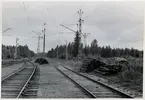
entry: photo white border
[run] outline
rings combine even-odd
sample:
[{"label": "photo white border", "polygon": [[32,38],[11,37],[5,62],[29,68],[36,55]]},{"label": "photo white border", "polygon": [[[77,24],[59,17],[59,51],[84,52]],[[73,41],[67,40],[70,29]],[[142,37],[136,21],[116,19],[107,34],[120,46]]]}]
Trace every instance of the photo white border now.
[{"label": "photo white border", "polygon": [[[78,2],[89,1],[87,2],[96,1],[94,2],[98,1],[96,2],[101,1],[108,2],[115,1],[120,2],[118,1],[125,2],[135,2],[133,1],[138,2],[143,2],[144,4],[144,0],[0,0],[0,14],[1,12],[0,21],[1,22],[0,27],[1,32],[0,39],[0,44],[1,42],[0,51],[1,49],[0,56],[1,56],[2,50],[1,46],[2,48],[2,2],[17,2],[15,1],[22,2],[32,2],[30,1],[39,2],[37,1],[42,2],[46,1],[49,2],[51,1],[56,2],[71,2],[73,1]],[[60,98],[56,99],[58,98],[54,98],[50,100],[57,100],[55,99],[60,100],[73,100],[71,99],[76,100],[83,100],[79,98],[74,99],[72,98]],[[145,35],[144,33],[143,40],[143,66],[145,66],[145,63],[144,58],[145,60],[144,49],[145,48],[144,41]],[[128,99],[120,98],[121,99],[111,98],[112,99],[109,98],[105,99],[107,98],[101,99],[100,98],[96,100],[128,100]],[[144,71],[145,73],[145,68],[143,68],[143,91],[145,90],[145,86],[144,88],[145,82],[145,75]],[[136,99],[129,99],[130,100],[143,100],[143,99],[145,95],[144,94],[142,99],[134,98]],[[41,98],[36,98],[37,100],[41,100],[39,99],[44,100],[42,99],[47,100],[51,98],[45,98],[47,99]],[[1,66],[0,71],[0,76],[1,74],[1,67],[2,69],[1,62],[1,58],[0,59],[0,68]],[[91,99],[84,99],[87,100],[93,100]],[[0,84],[0,90],[1,88],[1,82]],[[1,91],[0,93],[0,98],[1,96]],[[16,99],[12,99],[10,100],[14,100]],[[24,100],[28,100],[30,99],[26,99]],[[145,25],[144,28],[145,30]],[[24,99],[19,99],[22,100]],[[31,99],[34,100],[36,99]]]}]

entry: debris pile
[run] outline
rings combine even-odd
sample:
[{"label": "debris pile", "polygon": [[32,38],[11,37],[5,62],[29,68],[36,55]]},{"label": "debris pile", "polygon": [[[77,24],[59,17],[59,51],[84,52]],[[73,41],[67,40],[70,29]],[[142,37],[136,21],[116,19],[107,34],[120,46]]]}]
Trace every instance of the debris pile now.
[{"label": "debris pile", "polygon": [[82,66],[80,70],[84,72],[90,72],[94,70],[95,69],[100,68],[98,67],[103,66],[107,65],[103,62],[99,60],[97,60],[93,58],[85,58],[82,63]]},{"label": "debris pile", "polygon": [[112,74],[116,74],[121,71],[122,66],[120,65],[103,65],[105,66],[100,66],[98,69],[94,70],[95,72],[100,73],[104,75]]},{"label": "debris pile", "polygon": [[49,64],[47,60],[43,58],[39,58],[37,59],[36,59],[35,63],[39,63],[40,65],[43,64]]},{"label": "debris pile", "polygon": [[83,72],[92,72],[92,71],[103,74],[103,75],[114,74],[115,74],[121,71],[122,66],[119,64],[107,64],[100,60],[93,58],[85,58],[82,63],[82,65],[80,71]]}]

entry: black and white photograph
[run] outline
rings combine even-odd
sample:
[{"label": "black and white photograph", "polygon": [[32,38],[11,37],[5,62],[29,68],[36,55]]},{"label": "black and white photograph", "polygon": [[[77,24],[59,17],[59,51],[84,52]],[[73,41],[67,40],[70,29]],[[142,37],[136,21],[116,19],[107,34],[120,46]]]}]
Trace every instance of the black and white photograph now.
[{"label": "black and white photograph", "polygon": [[144,26],[144,0],[132,1],[110,1],[112,0],[104,1],[46,1],[41,0],[25,1],[24,0],[16,1],[2,0],[2,15],[1,56],[1,99],[8,99],[22,98],[29,99],[44,99],[55,98],[59,99],[63,98],[83,99],[99,98],[108,99],[112,98],[129,99],[143,99],[143,48]]}]

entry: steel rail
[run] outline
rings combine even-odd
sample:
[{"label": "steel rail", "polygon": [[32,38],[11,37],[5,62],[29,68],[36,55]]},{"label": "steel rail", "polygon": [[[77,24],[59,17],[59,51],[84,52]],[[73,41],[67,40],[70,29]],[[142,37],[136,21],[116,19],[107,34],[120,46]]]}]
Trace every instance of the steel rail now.
[{"label": "steel rail", "polygon": [[30,76],[24,85],[19,93],[16,98],[19,98],[23,92],[30,80],[34,74],[36,70],[36,66],[31,62],[29,62],[33,64],[34,68],[34,70],[32,72]]},{"label": "steel rail", "polygon": [[60,69],[55,66],[56,69],[68,78],[76,84],[84,91],[88,94],[93,98],[97,98],[95,95],[90,92],[88,92],[90,91],[85,88],[80,84],[74,80],[66,74],[60,70]]},{"label": "steel rail", "polygon": [[19,72],[23,70],[27,65],[26,63],[23,67],[21,67],[7,76],[3,78],[2,78],[1,82],[5,81],[5,80]]},{"label": "steel rail", "polygon": [[102,82],[97,81],[91,78],[86,76],[86,75],[81,74],[69,68],[68,68],[61,64],[63,67],[75,73],[88,79],[94,82],[106,87],[107,88],[113,91],[115,91],[120,94],[127,97],[128,98],[134,98],[134,97],[130,95],[116,89],[112,87],[107,85]]}]

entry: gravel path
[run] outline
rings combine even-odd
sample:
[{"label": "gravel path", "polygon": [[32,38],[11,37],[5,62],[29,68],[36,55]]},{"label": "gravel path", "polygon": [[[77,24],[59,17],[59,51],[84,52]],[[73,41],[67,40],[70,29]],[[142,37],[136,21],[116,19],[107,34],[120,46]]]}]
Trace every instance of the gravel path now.
[{"label": "gravel path", "polygon": [[88,98],[88,96],[82,92],[82,90],[80,89],[71,81],[62,74],[54,67],[56,64],[54,66],[54,61],[52,66],[52,64],[47,65],[43,65],[39,66],[40,68],[40,73],[39,84],[39,88],[37,93],[37,97],[40,98]]},{"label": "gravel path", "polygon": [[21,64],[15,64],[11,66],[6,67],[2,67],[1,72],[2,70],[2,75],[1,73],[2,76],[1,77],[3,78],[8,75],[15,71],[24,65],[24,63],[19,63]]}]

